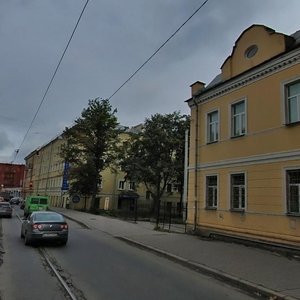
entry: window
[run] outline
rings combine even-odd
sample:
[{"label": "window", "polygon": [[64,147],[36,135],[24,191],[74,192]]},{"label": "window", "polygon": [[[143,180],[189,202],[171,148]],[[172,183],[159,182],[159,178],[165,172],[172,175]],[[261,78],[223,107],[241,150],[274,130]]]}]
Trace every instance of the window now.
[{"label": "window", "polygon": [[150,200],[151,198],[151,192],[150,191],[146,191],[146,200]]},{"label": "window", "polygon": [[286,119],[287,117],[287,123],[292,123],[299,122],[300,120],[300,81],[289,84],[285,86],[286,100],[286,110],[287,114]]},{"label": "window", "polygon": [[258,46],[256,45],[251,45],[250,47],[246,49],[245,53],[245,57],[249,59],[255,56],[258,50]]},{"label": "window", "polygon": [[180,185],[176,183],[169,183],[168,185],[167,183],[166,191],[169,193],[175,193],[180,191],[179,185],[180,187]]},{"label": "window", "polygon": [[125,188],[125,180],[120,180],[118,185],[118,189],[120,190],[124,190]]},{"label": "window", "polygon": [[219,137],[219,112],[217,111],[213,111],[215,112],[208,113],[207,116],[207,142],[210,143],[218,141]]},{"label": "window", "polygon": [[291,170],[287,171],[287,209],[288,213],[293,214],[300,214],[300,169],[296,170]]},{"label": "window", "polygon": [[218,182],[217,184],[218,179],[216,175],[212,175],[214,176],[207,176],[206,179],[206,207],[209,208],[217,208],[218,196]]},{"label": "window", "polygon": [[231,114],[232,118],[231,131],[232,129],[231,136],[234,137],[235,137],[243,135],[246,133],[246,121],[245,104],[245,100],[241,101],[232,105],[231,108]]},{"label": "window", "polygon": [[237,174],[232,174],[231,177],[231,209],[234,210],[244,210],[245,208],[245,174],[241,173]]},{"label": "window", "polygon": [[135,190],[135,182],[131,181],[130,183],[129,181],[129,190]]}]

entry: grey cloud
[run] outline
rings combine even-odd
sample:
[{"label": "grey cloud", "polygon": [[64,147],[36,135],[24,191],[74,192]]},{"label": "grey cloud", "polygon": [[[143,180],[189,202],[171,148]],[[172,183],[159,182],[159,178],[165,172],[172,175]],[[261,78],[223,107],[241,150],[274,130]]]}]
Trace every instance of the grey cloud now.
[{"label": "grey cloud", "polygon": [[[197,0],[184,1],[180,0],[137,0],[113,1],[90,1],[50,90],[28,135],[20,150],[19,157],[20,161],[34,149],[50,140],[76,119],[90,99],[98,97],[107,98],[184,22],[202,2]],[[178,110],[188,114],[188,107],[184,102],[190,95],[189,85],[197,80],[208,82],[219,72],[219,68],[231,51],[233,44],[243,30],[253,23],[262,23],[279,31],[289,33],[298,30],[296,22],[300,5],[299,0],[290,0],[288,6],[280,0],[225,0],[210,0],[178,33],[132,80],[111,99],[112,106],[118,109],[119,122],[124,125],[135,125],[156,112],[166,113]],[[39,104],[77,19],[84,4],[83,0],[66,0],[62,1],[2,0],[0,4],[0,62],[0,129],[8,134],[9,147],[0,153],[8,158],[19,147]]]}]

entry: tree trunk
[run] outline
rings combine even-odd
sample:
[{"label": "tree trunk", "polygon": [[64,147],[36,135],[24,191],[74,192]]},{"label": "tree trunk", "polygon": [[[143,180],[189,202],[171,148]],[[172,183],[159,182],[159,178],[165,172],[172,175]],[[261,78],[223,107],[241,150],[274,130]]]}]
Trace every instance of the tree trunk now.
[{"label": "tree trunk", "polygon": [[93,189],[92,194],[90,207],[90,211],[95,211],[95,201],[97,194],[98,187],[97,186],[97,180],[95,180],[93,184]]}]

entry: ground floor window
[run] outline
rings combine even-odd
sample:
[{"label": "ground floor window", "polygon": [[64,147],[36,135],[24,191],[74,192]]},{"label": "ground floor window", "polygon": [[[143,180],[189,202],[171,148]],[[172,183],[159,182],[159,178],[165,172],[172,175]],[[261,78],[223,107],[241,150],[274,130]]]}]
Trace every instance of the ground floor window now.
[{"label": "ground floor window", "polygon": [[300,169],[296,169],[298,170],[288,170],[286,174],[287,176],[287,212],[293,214],[300,214]]},{"label": "ground floor window", "polygon": [[231,210],[244,210],[245,208],[246,197],[245,190],[245,174],[243,173],[240,173],[236,174],[231,174],[231,181],[230,179],[231,185]]},{"label": "ground floor window", "polygon": [[206,206],[208,209],[217,208],[218,196],[218,192],[217,194],[218,188],[218,179],[216,175],[211,175],[206,177]]}]

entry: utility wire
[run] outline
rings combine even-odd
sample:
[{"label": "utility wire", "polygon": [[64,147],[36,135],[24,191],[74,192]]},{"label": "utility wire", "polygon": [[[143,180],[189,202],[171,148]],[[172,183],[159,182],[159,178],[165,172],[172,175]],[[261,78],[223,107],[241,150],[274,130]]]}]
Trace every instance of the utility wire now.
[{"label": "utility wire", "polygon": [[[72,39],[80,21],[83,14],[89,1],[90,0],[86,0],[86,2],[82,10],[75,26],[68,42],[65,48],[57,66],[53,74],[45,92],[41,101],[34,116],[26,133],[19,147],[16,151],[15,157],[14,158],[12,162],[15,160],[29,133],[38,114],[42,105],[44,102],[50,88],[56,75],[59,68],[63,59]],[[181,30],[182,26],[183,27],[191,20],[194,15],[198,13],[201,9],[209,0],[205,0],[193,13],[182,25],[178,27],[178,28],[160,47],[141,65],[123,84],[116,90],[113,93],[108,99],[109,100],[115,95],[134,77],[152,58]]]},{"label": "utility wire", "polygon": [[15,160],[28,135],[39,112],[41,107],[44,102],[50,88],[59,69],[63,59],[76,31],[80,21],[89,1],[90,0],[86,0],[86,2],[81,12],[74,28],[66,46],[63,52],[54,72],[48,85],[40,102],[33,118],[25,135],[24,136],[22,141],[19,147],[16,151],[15,157],[14,157],[13,161]]},{"label": "utility wire", "polygon": [[181,28],[187,24],[193,16],[199,12],[200,10],[209,0],[205,0],[201,5],[201,6],[197,8],[191,16],[174,32],[158,49],[141,65],[125,82],[116,90],[115,91],[108,99],[109,100],[121,90],[137,73],[154,57],[170,40],[179,32]]}]

